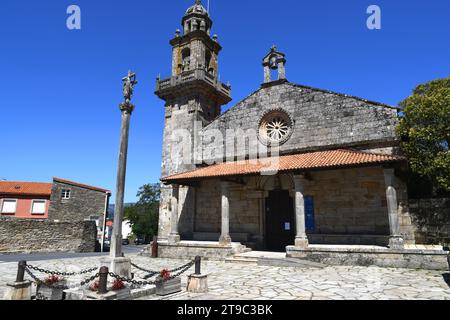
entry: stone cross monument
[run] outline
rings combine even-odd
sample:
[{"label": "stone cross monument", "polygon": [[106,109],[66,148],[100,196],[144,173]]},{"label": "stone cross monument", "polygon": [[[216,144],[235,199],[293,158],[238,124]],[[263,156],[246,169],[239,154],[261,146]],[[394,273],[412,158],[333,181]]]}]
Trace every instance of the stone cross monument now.
[{"label": "stone cross monument", "polygon": [[131,115],[134,109],[134,106],[131,102],[134,87],[137,83],[136,78],[136,74],[129,71],[127,76],[122,79],[123,83],[123,91],[124,101],[119,107],[121,111],[122,117],[120,137],[120,141],[119,158],[117,176],[116,196],[112,240],[110,255],[111,263],[111,271],[122,276],[130,278],[131,276],[131,261],[123,257],[122,248],[122,226],[124,211],[124,195],[127,157],[129,128]]}]

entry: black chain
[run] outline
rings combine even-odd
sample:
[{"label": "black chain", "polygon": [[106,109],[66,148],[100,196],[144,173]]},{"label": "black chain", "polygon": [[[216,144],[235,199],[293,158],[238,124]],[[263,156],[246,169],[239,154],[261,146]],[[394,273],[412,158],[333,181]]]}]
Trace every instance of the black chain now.
[{"label": "black chain", "polygon": [[130,283],[135,286],[139,286],[138,287],[146,285],[154,285],[158,283],[163,283],[168,281],[174,279],[184,273],[192,267],[195,263],[195,261],[192,261],[188,263],[187,264],[180,267],[172,270],[171,272],[174,272],[179,271],[179,272],[165,279],[158,279],[151,281],[139,281],[120,276],[112,272],[109,273],[109,277],[110,276],[118,280],[123,282]]},{"label": "black chain", "polygon": [[[99,277],[99,272],[86,279],[77,284],[69,286],[65,285],[48,285],[30,271],[33,270],[43,273],[55,275],[67,276],[71,276],[84,274],[92,272],[99,268],[95,268],[87,269],[83,271],[76,273],[56,272],[44,269],[30,265],[26,265],[25,271],[36,283],[50,288],[64,290],[74,288],[88,284],[98,277]],[[151,281],[139,281],[120,276],[112,272],[109,272],[109,275],[114,278],[123,282],[130,283],[135,286],[140,287],[146,285],[154,285],[158,283],[163,283],[168,281],[174,279],[184,273],[188,270],[195,264],[195,260],[184,265],[174,269],[170,270],[169,269],[169,273],[176,273],[165,279],[158,279]],[[155,271],[147,270],[132,263],[132,266],[142,271],[149,273],[144,279],[148,279],[160,273]]]},{"label": "black chain", "polygon": [[36,298],[34,299],[39,300],[49,300],[49,298],[48,298],[43,295],[39,293],[37,293],[36,296]]},{"label": "black chain", "polygon": [[145,276],[145,279],[151,278],[152,277],[160,273],[155,271],[145,269],[133,263],[130,264],[137,269],[147,273],[149,274]]},{"label": "black chain", "polygon": [[[145,276],[144,279],[147,279],[152,277],[160,273],[161,272],[146,269],[139,266],[133,263],[130,264],[137,269],[138,269],[147,273],[149,274]],[[195,264],[195,260],[194,260],[180,267],[170,270],[168,270],[169,273],[173,273],[183,269],[188,266],[190,267],[191,266],[194,264]]]},{"label": "black chain", "polygon": [[99,272],[89,278],[84,280],[79,283],[71,285],[72,286],[62,285],[51,285],[47,284],[42,280],[32,273],[28,266],[24,269],[30,277],[36,282],[36,284],[42,285],[46,287],[54,289],[65,290],[83,286],[91,282],[99,276]]},{"label": "black chain", "polygon": [[83,275],[84,274],[90,273],[97,270],[98,268],[96,267],[88,269],[78,272],[63,272],[53,271],[41,268],[31,265],[27,264],[27,267],[31,269],[42,273],[54,275],[67,276]]}]

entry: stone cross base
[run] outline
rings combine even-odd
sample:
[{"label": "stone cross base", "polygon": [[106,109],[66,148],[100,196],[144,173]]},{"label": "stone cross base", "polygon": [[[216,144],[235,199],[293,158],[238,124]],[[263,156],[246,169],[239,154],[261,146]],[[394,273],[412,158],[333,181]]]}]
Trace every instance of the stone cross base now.
[{"label": "stone cross base", "polygon": [[3,300],[31,300],[31,282],[29,281],[25,281],[21,282],[7,283],[7,289],[3,298]]},{"label": "stone cross base", "polygon": [[110,258],[103,259],[101,262],[101,266],[105,266],[109,268],[109,272],[112,272],[117,275],[131,279],[131,259],[122,257],[114,258],[108,257]]},{"label": "stone cross base", "polygon": [[193,274],[188,277],[187,287],[187,291],[191,293],[204,293],[208,292],[207,275],[201,275]]},{"label": "stone cross base", "polygon": [[100,294],[96,292],[93,292],[86,295],[86,300],[117,300],[117,295],[115,292],[111,291],[104,294]]}]

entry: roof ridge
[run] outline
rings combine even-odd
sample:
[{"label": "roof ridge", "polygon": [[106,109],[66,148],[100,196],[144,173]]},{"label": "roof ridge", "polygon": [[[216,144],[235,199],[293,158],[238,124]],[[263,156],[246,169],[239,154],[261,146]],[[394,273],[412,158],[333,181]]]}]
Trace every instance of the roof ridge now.
[{"label": "roof ridge", "polygon": [[84,188],[89,189],[96,191],[99,191],[107,193],[111,193],[111,191],[106,189],[101,188],[90,185],[85,184],[69,180],[56,177],[53,177],[53,181],[65,183],[70,184]]},{"label": "roof ridge", "polygon": [[285,82],[288,84],[292,86],[297,87],[314,90],[315,91],[319,91],[325,93],[333,94],[344,97],[356,99],[367,103],[385,107],[400,110],[402,110],[402,108],[397,106],[394,106],[384,103],[363,98],[358,96],[342,93],[326,89],[323,89],[315,87],[289,82]]}]

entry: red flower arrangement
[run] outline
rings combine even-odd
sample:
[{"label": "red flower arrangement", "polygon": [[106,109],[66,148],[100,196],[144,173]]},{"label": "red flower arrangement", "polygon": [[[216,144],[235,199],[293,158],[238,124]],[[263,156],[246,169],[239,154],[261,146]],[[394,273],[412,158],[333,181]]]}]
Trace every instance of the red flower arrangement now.
[{"label": "red flower arrangement", "polygon": [[119,279],[115,279],[113,283],[112,288],[115,291],[120,290],[125,288],[125,284],[120,280]]},{"label": "red flower arrangement", "polygon": [[99,287],[99,280],[96,280],[96,281],[92,283],[89,287],[89,290],[94,292],[98,291]]},{"label": "red flower arrangement", "polygon": [[63,278],[59,277],[55,275],[51,275],[47,277],[44,281],[45,284],[50,286],[62,281],[63,281]]},{"label": "red flower arrangement", "polygon": [[164,280],[169,280],[171,276],[170,273],[170,271],[166,269],[163,269],[160,273],[160,277]]}]

